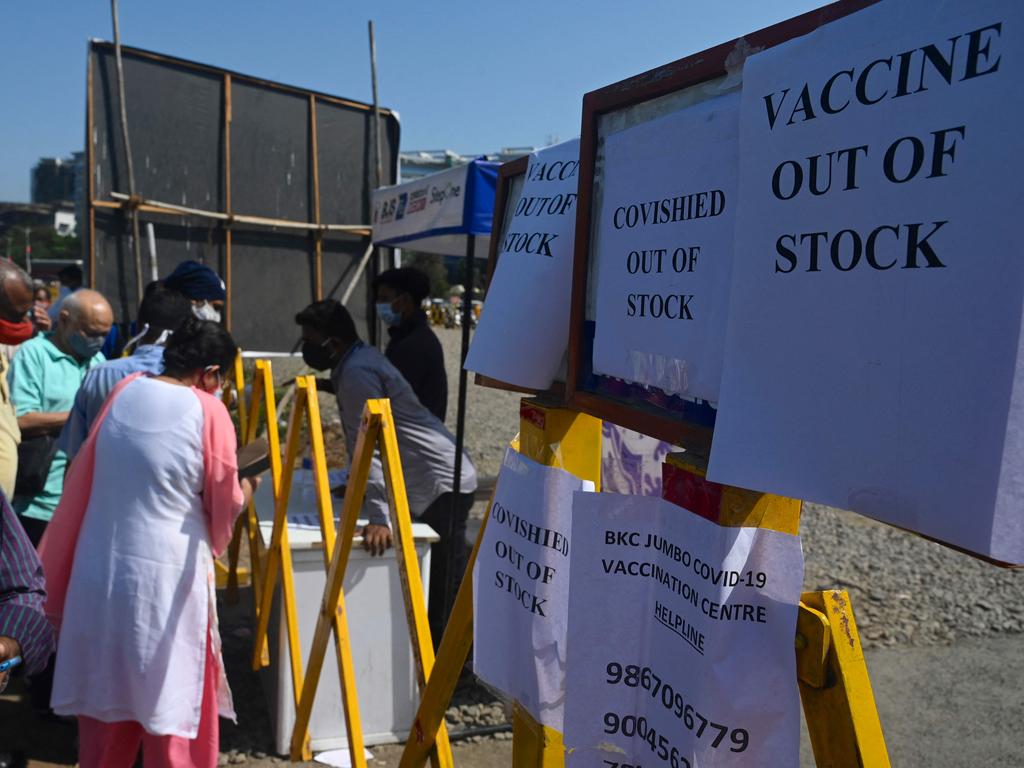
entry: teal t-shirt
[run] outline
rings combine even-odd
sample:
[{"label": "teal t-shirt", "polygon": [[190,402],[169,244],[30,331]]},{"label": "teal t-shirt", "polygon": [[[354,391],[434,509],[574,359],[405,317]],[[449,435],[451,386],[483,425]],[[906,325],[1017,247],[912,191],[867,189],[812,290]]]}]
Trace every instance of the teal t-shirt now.
[{"label": "teal t-shirt", "polygon": [[[76,394],[87,372],[106,359],[101,352],[83,363],[60,351],[50,339],[50,334],[42,334],[22,344],[14,355],[8,376],[12,404],[18,417],[34,412],[70,412]],[[61,497],[67,458],[63,451],[58,451],[51,465],[43,492],[33,497],[14,497],[15,512],[26,517],[49,521]]]}]

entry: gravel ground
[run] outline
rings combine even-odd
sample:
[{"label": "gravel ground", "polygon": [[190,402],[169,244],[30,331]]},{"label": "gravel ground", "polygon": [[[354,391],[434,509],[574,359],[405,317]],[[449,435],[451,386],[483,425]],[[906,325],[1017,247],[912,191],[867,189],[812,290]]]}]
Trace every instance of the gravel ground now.
[{"label": "gravel ground", "polygon": [[[959,661],[976,648],[970,680],[983,680],[982,667],[1000,668],[999,655],[1020,654],[1019,634],[1024,630],[1024,572],[1000,569],[908,533],[838,510],[806,503],[802,520],[806,590],[819,590],[837,586],[849,590],[864,645],[869,651],[869,665],[877,657],[881,674],[875,685],[884,723],[903,715],[911,724],[955,733],[966,725],[930,706],[927,696],[919,702],[927,711],[915,713],[915,682],[961,673]],[[261,767],[284,763],[270,754],[270,725],[260,683],[246,663],[249,650],[247,596],[243,593],[240,608],[222,611],[225,657],[239,712],[239,726],[223,725],[221,763]],[[518,431],[518,394],[470,385],[467,400],[467,447],[482,477],[496,476],[506,442]],[[39,759],[31,765],[70,765],[73,761],[72,730],[65,726],[34,726],[16,687],[11,695],[0,698],[0,746],[23,743]],[[506,709],[496,697],[480,686],[462,686],[446,716],[451,731],[506,722]],[[954,679],[949,685],[960,692],[959,711],[995,711],[1017,724],[1024,715],[1017,696],[1004,712],[1000,690],[1018,690],[1021,680],[994,677],[992,684],[974,685]],[[457,764],[480,767],[511,764],[509,733],[455,743]],[[454,432],[457,398],[459,331],[438,330],[447,357],[450,384],[449,425]],[[397,765],[400,746],[374,748],[377,766]],[[280,382],[296,375],[299,365],[285,361],[274,361],[275,376]],[[321,409],[327,425],[338,422],[333,398],[321,396]],[[913,753],[910,764],[932,764],[921,754]],[[1009,762],[993,760],[989,764],[1024,764],[1024,758]]]},{"label": "gravel ground", "polygon": [[1001,569],[923,538],[850,513],[814,504],[805,504],[801,524],[805,563],[805,590],[821,590],[837,586],[849,590],[865,648],[911,644],[917,646],[950,643],[961,639],[1024,631],[1024,570]]}]

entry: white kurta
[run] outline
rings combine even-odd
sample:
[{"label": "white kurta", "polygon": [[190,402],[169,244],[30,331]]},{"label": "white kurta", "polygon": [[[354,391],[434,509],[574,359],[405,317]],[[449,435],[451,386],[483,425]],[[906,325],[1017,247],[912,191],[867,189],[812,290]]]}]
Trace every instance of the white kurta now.
[{"label": "white kurta", "polygon": [[[192,389],[142,377],[128,385],[114,402],[97,438],[92,492],[77,544],[58,645],[55,679],[51,703],[57,714],[86,715],[105,722],[138,721],[149,733],[195,738],[199,725],[208,635],[215,638],[215,658],[219,660],[213,563],[208,522],[202,508],[203,470],[203,409]],[[220,700],[221,715],[233,717],[229,695]],[[222,676],[220,690],[228,693]]]}]

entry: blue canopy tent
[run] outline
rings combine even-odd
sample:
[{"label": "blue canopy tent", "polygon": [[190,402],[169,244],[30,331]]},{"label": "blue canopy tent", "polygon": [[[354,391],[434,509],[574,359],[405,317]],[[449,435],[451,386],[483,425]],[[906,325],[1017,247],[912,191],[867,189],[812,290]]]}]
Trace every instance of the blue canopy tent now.
[{"label": "blue canopy tent", "polygon": [[[455,510],[461,486],[462,454],[464,445],[467,374],[464,365],[468,350],[474,292],[475,259],[487,257],[492,227],[498,164],[478,159],[469,163],[408,182],[375,190],[373,197],[373,240],[375,245],[405,248],[425,253],[465,257],[465,292],[462,298],[462,332],[456,432],[456,452],[453,482],[453,508],[449,525],[454,526]],[[445,584],[445,604],[450,607],[453,597],[450,584]],[[448,573],[452,572],[450,558]],[[448,547],[449,556],[454,548]]]}]

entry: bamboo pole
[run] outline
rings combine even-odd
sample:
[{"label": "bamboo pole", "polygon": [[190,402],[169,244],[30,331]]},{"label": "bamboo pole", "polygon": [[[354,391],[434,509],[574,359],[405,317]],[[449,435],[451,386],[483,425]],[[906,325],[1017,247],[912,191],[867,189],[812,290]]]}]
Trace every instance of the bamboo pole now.
[{"label": "bamboo pole", "polygon": [[371,65],[372,96],[373,102],[373,142],[375,162],[375,183],[374,188],[381,186],[383,174],[380,134],[380,109],[378,95],[375,37],[374,28],[374,23],[371,19],[368,23]]},{"label": "bamboo pole", "polygon": [[[371,233],[373,227],[365,225],[318,224],[314,222],[300,222],[290,220],[204,210],[139,197],[139,210],[153,213],[194,216],[239,224],[307,230],[317,230],[367,235]],[[96,207],[118,209],[131,200],[131,196],[118,192],[110,192],[115,202],[98,200],[93,203]]]},{"label": "bamboo pole", "polygon": [[[127,119],[124,78],[119,29],[119,18],[117,0],[111,0],[111,10],[113,26],[117,78],[120,112],[120,123],[126,159],[130,198],[134,200],[136,196],[136,189],[132,156]],[[131,211],[132,241],[136,275],[137,301],[141,301],[143,293],[143,283],[138,211],[133,205]]]},{"label": "bamboo pole", "polygon": [[[371,174],[367,171],[367,199],[366,210],[368,215],[373,219],[373,191],[381,186],[382,170],[380,132],[380,109],[378,95],[375,33],[373,20],[368,20],[373,108],[371,129],[375,163],[374,184],[369,183]],[[374,256],[370,269],[370,280],[375,280],[378,273],[380,260],[380,250],[374,247],[371,236],[371,244],[370,253]],[[374,321],[369,324],[369,333],[371,342],[376,345],[378,325],[374,316]],[[360,271],[366,266],[361,262]]]},{"label": "bamboo pole", "polygon": [[[224,174],[225,206],[226,212],[230,216],[232,210],[231,183],[231,133],[232,111],[232,76],[226,73],[223,78],[224,102],[223,132],[224,136]],[[232,237],[231,221],[229,217],[225,227],[225,326],[229,332],[232,327],[232,311],[233,307],[232,292]]]},{"label": "bamboo pole", "polygon": [[88,256],[89,288],[96,288],[95,239],[95,208],[93,204],[95,197],[95,177],[94,166],[95,162],[94,149],[93,78],[93,57],[91,51],[87,63],[87,118],[86,155],[88,208],[88,237],[86,245],[88,249]]},{"label": "bamboo pole", "polygon": [[[318,160],[318,145],[316,100],[314,95],[310,94],[309,99],[309,110],[312,172],[314,221],[318,226],[321,222],[320,215],[320,190]],[[315,296],[318,301],[323,298],[323,285],[322,230],[315,230],[314,235],[315,261],[314,268]]]}]

